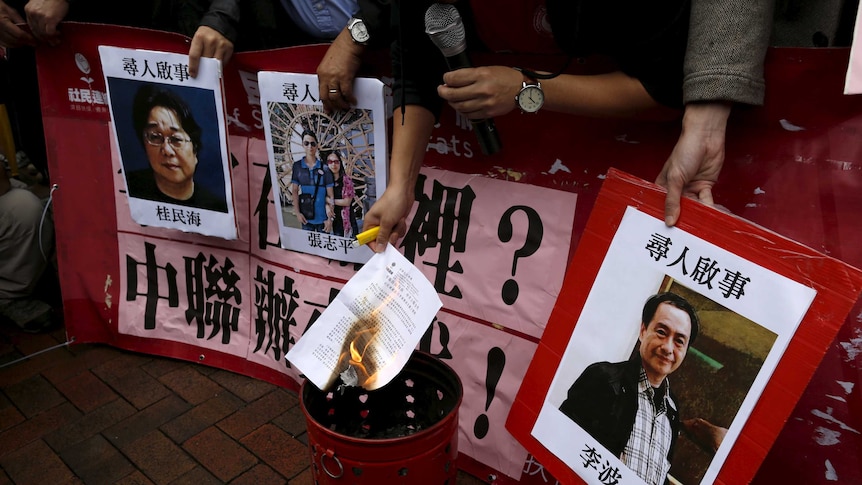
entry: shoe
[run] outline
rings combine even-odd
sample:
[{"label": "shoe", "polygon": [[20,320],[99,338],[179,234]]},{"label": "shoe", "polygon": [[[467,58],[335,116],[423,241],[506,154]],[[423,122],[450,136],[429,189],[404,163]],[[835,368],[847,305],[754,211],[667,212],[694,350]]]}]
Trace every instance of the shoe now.
[{"label": "shoe", "polygon": [[54,326],[53,313],[52,307],[46,303],[42,301],[34,299],[0,299],[0,317],[10,321],[27,333],[39,333],[49,330]]}]

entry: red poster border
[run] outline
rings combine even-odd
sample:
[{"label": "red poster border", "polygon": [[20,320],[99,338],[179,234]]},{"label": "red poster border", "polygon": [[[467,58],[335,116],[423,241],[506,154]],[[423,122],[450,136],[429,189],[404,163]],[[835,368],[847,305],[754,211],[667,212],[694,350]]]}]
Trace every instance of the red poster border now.
[{"label": "red poster border", "polygon": [[[815,289],[816,296],[724,463],[715,483],[750,483],[842,324],[862,291],[862,271],[740,218],[688,200],[683,200],[682,215],[677,227],[704,240],[728,250],[769,270]],[[538,348],[509,413],[506,428],[560,483],[582,483],[583,479],[532,436],[531,432],[574,328],[615,233],[628,205],[662,220],[665,193],[662,188],[611,167],[599,193],[579,245],[574,254],[560,294]]]}]

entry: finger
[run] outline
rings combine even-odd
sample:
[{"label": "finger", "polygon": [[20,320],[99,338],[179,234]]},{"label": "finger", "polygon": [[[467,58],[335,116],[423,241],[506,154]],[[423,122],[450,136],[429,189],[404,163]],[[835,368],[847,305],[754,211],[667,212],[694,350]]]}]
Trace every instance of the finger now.
[{"label": "finger", "polygon": [[342,98],[347,106],[348,107],[356,104],[355,94],[354,96],[352,82],[343,81],[339,83]]},{"label": "finger", "polygon": [[201,42],[193,40],[190,47],[189,56],[189,65],[188,65],[190,77],[195,78],[197,75],[203,48]]},{"label": "finger", "polygon": [[445,85],[455,88],[462,87],[475,83],[475,68],[464,68],[451,71],[449,71],[444,74],[443,79]]},{"label": "finger", "polygon": [[26,23],[26,19],[18,13],[18,11],[12,8],[4,8],[2,14],[3,16],[8,18],[15,24],[22,24]]},{"label": "finger", "polygon": [[680,215],[680,199],[682,195],[682,184],[676,183],[670,183],[667,187],[667,193],[665,201],[665,222],[668,227],[671,227],[675,225]]},{"label": "finger", "polygon": [[217,46],[216,51],[214,57],[222,62],[222,65],[226,65],[230,59],[232,55],[233,49],[232,45],[228,44],[224,44]]},{"label": "finger", "polygon": [[376,252],[385,252],[386,245],[394,234],[392,231],[381,226],[381,228],[375,241],[374,242],[374,246],[372,249]]},{"label": "finger", "polygon": [[714,204],[713,196],[710,187],[706,187],[700,191],[699,190],[698,196],[698,200],[706,205],[713,206]]},{"label": "finger", "polygon": [[336,110],[345,110],[349,108],[349,106],[344,98],[343,94],[339,86],[336,85],[327,89],[326,98],[331,106]]}]

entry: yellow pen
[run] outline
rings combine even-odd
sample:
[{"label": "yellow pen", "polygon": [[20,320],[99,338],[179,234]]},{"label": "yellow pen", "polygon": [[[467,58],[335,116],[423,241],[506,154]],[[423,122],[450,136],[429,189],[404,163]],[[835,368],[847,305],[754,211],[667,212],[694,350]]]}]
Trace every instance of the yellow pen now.
[{"label": "yellow pen", "polygon": [[380,228],[381,227],[377,226],[360,233],[356,236],[356,240],[352,242],[353,247],[358,247],[366,244],[377,239]]}]

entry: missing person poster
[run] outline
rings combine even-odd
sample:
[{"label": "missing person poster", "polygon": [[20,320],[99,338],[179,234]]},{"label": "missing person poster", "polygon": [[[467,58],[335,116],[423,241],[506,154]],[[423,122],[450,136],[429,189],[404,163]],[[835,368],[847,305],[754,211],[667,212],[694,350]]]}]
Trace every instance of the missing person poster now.
[{"label": "missing person poster", "polygon": [[[658,187],[611,169],[572,261],[560,297],[507,420],[507,429],[558,478],[595,484],[678,484],[748,483],[799,397],[789,390],[803,388],[858,294],[861,272],[734,216],[684,200],[683,217],[675,228],[663,222],[663,193]],[[831,334],[824,337],[824,321]]]},{"label": "missing person poster", "polygon": [[[603,484],[603,479],[613,475],[622,484],[663,484],[668,475],[685,484],[712,483],[815,295],[815,291],[677,228],[667,228],[663,221],[628,206],[570,338],[532,434],[573,469],[578,469],[588,483]],[[690,446],[705,449],[709,460],[700,460],[701,453]],[[644,405],[639,401],[649,395],[652,399]],[[648,411],[649,416],[642,419],[641,410]]]},{"label": "missing person poster", "polygon": [[232,240],[237,238],[224,113],[224,101],[220,60],[202,58],[197,78],[188,76],[188,55],[104,46],[100,46],[99,51],[107,88],[113,132],[118,145],[132,220],[141,225],[174,229]]},{"label": "missing person poster", "polygon": [[364,263],[374,254],[368,247],[353,245],[356,235],[363,231],[363,221],[366,213],[386,187],[387,144],[384,106],[383,83],[378,79],[357,78],[353,87],[358,105],[345,112],[325,112],[321,100],[316,75],[260,71],[258,78],[274,197],[282,247],[341,261]]}]

